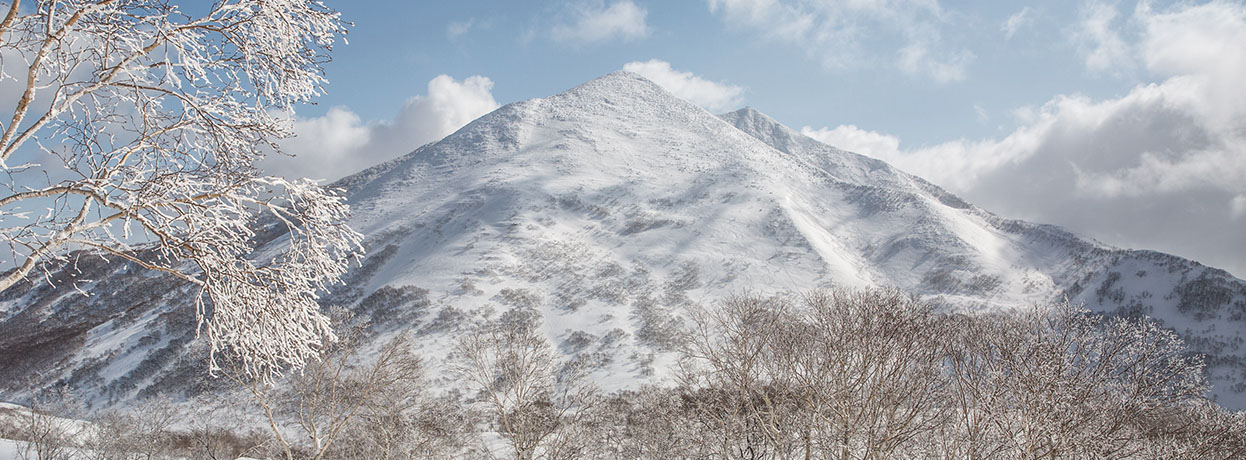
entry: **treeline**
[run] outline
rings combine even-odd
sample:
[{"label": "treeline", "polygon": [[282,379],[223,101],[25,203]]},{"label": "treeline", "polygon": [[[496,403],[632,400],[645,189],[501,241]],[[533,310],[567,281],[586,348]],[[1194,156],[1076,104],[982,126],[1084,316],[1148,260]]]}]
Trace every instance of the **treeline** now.
[{"label": "treeline", "polygon": [[[446,363],[460,390],[434,396],[425,390],[427,368],[408,338],[400,334],[377,349],[365,346],[366,323],[343,321],[342,339],[330,346],[323,359],[272,384],[249,377],[243,369],[226,366],[222,373],[239,385],[269,429],[238,434],[223,426],[179,427],[153,408],[98,419],[91,434],[78,436],[76,455],[89,452],[99,459],[209,458],[412,459],[482,458],[547,459],[1084,459],[1107,458],[1230,459],[1246,457],[1246,412],[1230,413],[1204,398],[1207,390],[1201,359],[1188,353],[1177,336],[1147,320],[1101,317],[1068,305],[1014,312],[947,314],[893,290],[811,293],[798,300],[736,295],[712,309],[691,311],[672,383],[604,394],[587,379],[591,365],[558,352],[538,330],[539,316],[516,309],[462,337]],[[138,444],[140,448],[92,447],[91,439],[166,439]],[[18,437],[37,443],[32,432]],[[72,458],[35,455],[28,458]]]}]

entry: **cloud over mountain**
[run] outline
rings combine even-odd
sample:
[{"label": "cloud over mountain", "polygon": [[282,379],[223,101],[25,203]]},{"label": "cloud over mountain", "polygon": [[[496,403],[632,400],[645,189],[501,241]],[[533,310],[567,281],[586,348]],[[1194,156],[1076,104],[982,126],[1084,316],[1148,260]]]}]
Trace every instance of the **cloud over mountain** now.
[{"label": "cloud over mountain", "polygon": [[930,146],[902,148],[899,138],[850,126],[804,130],[806,134],[837,146],[875,156],[946,187],[985,207],[1009,215],[1060,224],[1121,245],[1151,248],[1185,254],[1239,274],[1246,273],[1246,263],[1235,256],[1246,252],[1246,226],[1241,209],[1246,196],[1246,133],[1241,127],[1246,117],[1246,88],[1239,83],[1246,70],[1246,6],[1227,2],[1213,2],[1201,5],[1182,5],[1158,11],[1143,3],[1125,20],[1116,20],[1115,6],[1095,5],[1088,11],[1081,29],[1091,32],[1083,49],[1087,71],[1099,73],[1120,66],[1138,66],[1156,82],[1137,85],[1122,97],[1098,100],[1076,95],[1058,95],[1038,108],[1023,108],[1017,111],[1019,126],[1004,138],[973,141],[961,139]]},{"label": "cloud over mountain", "polygon": [[408,152],[421,145],[444,137],[476,118],[499,107],[491,93],[493,83],[488,77],[472,76],[460,81],[446,75],[439,75],[428,82],[427,94],[409,98],[392,120],[365,122],[347,107],[333,107],[323,116],[309,118],[295,117],[293,124],[295,136],[282,142],[283,151],[294,156],[270,155],[260,164],[268,173],[282,176],[333,180]]},{"label": "cloud over mountain", "polygon": [[[1160,253],[1110,248],[1052,226],[1002,218],[879,160],[828,147],[749,107],[719,117],[632,72],[616,72],[548,97],[515,102],[488,113],[447,137],[337,182],[351,208],[350,226],[363,235],[367,256],[321,298],[323,305],[339,305],[373,319],[369,341],[403,330],[419,336],[422,357],[443,359],[468,327],[490,321],[529,321],[553,343],[584,342],[582,347],[560,347],[557,352],[580,356],[597,383],[614,389],[662,381],[677,372],[673,351],[694,324],[685,321],[687,312],[748,288],[767,295],[836,287],[890,286],[905,290],[940,308],[964,310],[1029,308],[1069,299],[1103,312],[1147,312],[1167,324],[1189,326],[1186,334],[1209,358],[1217,394],[1228,407],[1246,407],[1246,394],[1232,386],[1246,380],[1238,365],[1244,357],[1246,282],[1192,261]],[[6,395],[75,381],[84,394],[110,404],[136,399],[145,392],[183,390],[191,373],[203,374],[191,346],[196,324],[185,313],[195,311],[196,287],[118,263],[87,257],[65,269],[83,278],[107,281],[89,288],[108,295],[73,296],[73,282],[9,291],[0,320],[0,355],[15,358],[0,368],[0,391]],[[347,145],[373,141],[381,131],[339,111],[303,128],[355,127],[323,138]],[[280,223],[256,233],[264,251],[288,244]],[[407,106],[433,105],[442,88]],[[434,378],[431,385],[453,385],[453,380]],[[59,321],[40,321],[49,313]]]},{"label": "cloud over mountain", "polygon": [[699,105],[711,111],[724,111],[737,108],[745,89],[739,86],[714,82],[700,77],[690,72],[679,71],[672,68],[670,63],[655,59],[647,61],[637,61],[626,63],[622,69],[639,74],[661,86],[668,91],[677,96]]}]

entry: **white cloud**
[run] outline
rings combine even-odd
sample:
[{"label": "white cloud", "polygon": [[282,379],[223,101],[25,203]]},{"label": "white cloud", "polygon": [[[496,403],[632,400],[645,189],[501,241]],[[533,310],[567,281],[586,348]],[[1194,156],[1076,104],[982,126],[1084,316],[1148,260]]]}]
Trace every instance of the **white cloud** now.
[{"label": "white cloud", "polygon": [[1028,26],[1032,21],[1033,10],[1029,6],[1025,6],[1019,11],[1010,16],[1001,26],[1001,31],[1004,32],[1006,39],[1012,39],[1015,34],[1023,27]]},{"label": "white cloud", "polygon": [[712,111],[718,112],[736,108],[739,104],[744,89],[738,86],[706,80],[689,72],[674,70],[668,62],[655,59],[642,62],[638,61],[626,63],[622,69],[639,74],[659,85],[676,96],[692,102]]},{"label": "white cloud", "polygon": [[965,78],[967,68],[976,56],[966,49],[946,46],[941,31],[952,16],[945,13],[936,0],[859,1],[835,2],[812,0],[709,0],[708,5],[711,12],[722,16],[727,23],[756,31],[763,39],[801,47],[812,58],[833,69],[848,69],[886,63],[863,49],[863,44],[894,41],[900,42],[895,51],[895,60],[889,64],[910,75],[928,77],[937,82],[961,81]]},{"label": "white cloud", "polygon": [[1092,2],[1082,8],[1079,21],[1073,33],[1072,38],[1084,56],[1086,68],[1092,72],[1120,74],[1131,66],[1133,60],[1130,48],[1120,34],[1116,26],[1118,12],[1115,4]]},{"label": "white cloud", "polygon": [[[830,39],[829,35],[838,34],[842,38],[849,38],[851,31],[846,28],[837,28],[832,24],[819,29],[817,12],[804,9],[798,4],[772,0],[709,0],[708,5],[711,13],[722,13],[727,21],[757,29],[766,38],[781,41],[800,43],[808,41],[810,37],[820,34],[827,35],[824,39]],[[839,60],[833,55],[826,55],[833,62]]]},{"label": "white cloud", "polygon": [[438,140],[466,124],[498,107],[491,93],[493,82],[484,76],[469,77],[460,82],[441,74],[428,82],[426,95],[409,98],[393,120],[364,122],[347,107],[333,107],[324,116],[309,118],[296,117],[293,122],[295,137],[281,142],[282,150],[296,156],[270,155],[260,165],[270,174],[286,176],[333,180],[409,152],[426,143]]},{"label": "white cloud", "polygon": [[1246,110],[1246,86],[1241,85],[1246,79],[1246,5],[1221,1],[1165,12],[1155,12],[1144,5],[1136,12],[1137,20],[1143,27],[1143,35],[1140,39],[1141,58],[1147,70],[1172,82],[1187,80],[1186,104],[1206,118],[1205,122],[1214,126],[1214,131],[1241,131]]},{"label": "white cloud", "polygon": [[[1016,155],[1023,155],[1028,152],[1027,146],[1033,142],[1034,136],[1029,131],[1020,130],[1001,141],[976,141],[958,140],[916,149],[902,149],[900,139],[893,135],[862,129],[854,125],[841,125],[834,128],[814,128],[807,126],[801,129],[802,134],[838,148],[884,160],[902,169],[916,174],[958,192],[963,192],[979,181],[982,175],[998,168],[1003,164],[1017,160]],[[1001,144],[1014,148],[1007,151],[1000,149]]]},{"label": "white cloud", "polygon": [[572,23],[555,25],[551,30],[551,37],[556,41],[574,44],[595,43],[615,39],[626,41],[647,37],[650,29],[646,23],[647,10],[637,5],[630,0],[620,0],[609,5],[584,3],[574,6]]},{"label": "white cloud", "polygon": [[1182,5],[1160,11],[1143,4],[1126,19],[1137,26],[1136,36],[1109,30],[1157,82],[1138,85],[1121,97],[1099,100],[1078,96],[1056,96],[1039,108],[1024,107],[1012,111],[1020,126],[1003,138],[974,141],[961,139],[930,146],[906,147],[897,137],[848,126],[802,130],[808,135],[840,147],[880,158],[950,189],[974,203],[1002,214],[1061,225],[1114,244],[1168,251],[1246,276],[1246,262],[1239,257],[1246,249],[1246,169],[1246,87],[1239,83],[1246,80],[1246,5],[1217,1],[1200,5]]},{"label": "white cloud", "polygon": [[806,126],[801,129],[802,134],[843,150],[880,158],[891,158],[896,156],[900,151],[899,147],[900,141],[897,137],[859,128],[854,125],[841,125],[834,128],[822,128],[816,129]]}]

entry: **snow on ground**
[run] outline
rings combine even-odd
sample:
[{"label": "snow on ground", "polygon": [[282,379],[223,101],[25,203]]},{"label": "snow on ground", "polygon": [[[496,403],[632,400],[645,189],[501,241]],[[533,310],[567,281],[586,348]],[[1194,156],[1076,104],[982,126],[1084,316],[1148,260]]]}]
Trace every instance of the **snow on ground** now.
[{"label": "snow on ground", "polygon": [[[1196,319],[1177,308],[1174,290],[1199,278],[1184,259],[1147,260],[1149,276],[1098,289],[1130,254],[1053,228],[999,218],[885,163],[818,143],[749,108],[718,117],[633,74],[615,73],[554,96],[511,104],[480,118],[445,139],[340,181],[354,212],[352,226],[366,235],[370,255],[330,301],[358,307],[382,287],[427,289],[426,301],[384,307],[413,312],[385,330],[409,330],[417,336],[423,354],[434,360],[447,356],[457,335],[509,311],[535,312],[552,343],[565,353],[595,356],[594,379],[607,390],[662,380],[670,367],[670,340],[690,309],[744,291],[767,294],[846,286],[892,286],[916,293],[946,309],[1019,308],[1062,300],[1066,294],[1103,312],[1143,304],[1169,325],[1203,334],[1208,318]],[[93,329],[84,340],[94,350],[126,349],[93,371],[106,381],[167,344],[169,338],[138,348],[145,319],[122,327]],[[88,365],[84,361],[48,374],[49,381],[70,376]],[[1242,320],[1227,320],[1219,331],[1241,329]],[[1221,389],[1237,378],[1222,372]],[[1245,293],[1229,295],[1229,302],[1246,298]],[[1230,277],[1226,289],[1244,285]],[[93,382],[88,368],[81,381]],[[456,384],[443,376],[439,386]]]},{"label": "snow on ground", "polygon": [[[31,412],[27,407],[15,404],[0,402],[0,430],[7,431],[21,431],[23,426],[28,426]],[[59,424],[69,437],[70,442],[80,443],[87,440],[93,425],[85,421],[59,417],[51,417],[46,420]],[[0,438],[0,460],[11,460],[22,458],[21,453],[27,447],[25,442],[8,439]],[[29,455],[33,457],[33,452]]]},{"label": "snow on ground", "polygon": [[19,458],[19,451],[20,447],[18,442],[16,441],[0,438],[0,460],[15,460]]}]

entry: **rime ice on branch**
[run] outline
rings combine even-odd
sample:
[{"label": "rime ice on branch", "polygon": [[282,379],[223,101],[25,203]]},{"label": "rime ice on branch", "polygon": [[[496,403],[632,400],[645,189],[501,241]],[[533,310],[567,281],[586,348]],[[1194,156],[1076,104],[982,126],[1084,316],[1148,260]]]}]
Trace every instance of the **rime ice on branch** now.
[{"label": "rime ice on branch", "polygon": [[[340,280],[348,262],[360,249],[360,236],[344,224],[349,210],[339,195],[310,181],[261,176],[254,163],[267,153],[278,151],[274,141],[290,136],[291,107],[323,93],[323,68],[335,39],[347,30],[338,13],[312,0],[219,0],[182,9],[166,0],[46,0],[10,3],[0,24],[0,82],[21,94],[0,100],[0,236],[6,247],[0,291],[34,281],[68,259],[71,249],[86,249],[181,278],[199,287],[199,331],[210,340],[213,357],[220,352],[238,353],[250,372],[266,377],[286,366],[301,366],[333,332],[316,302],[317,292]],[[258,253],[257,227],[285,234],[280,250]]]}]

